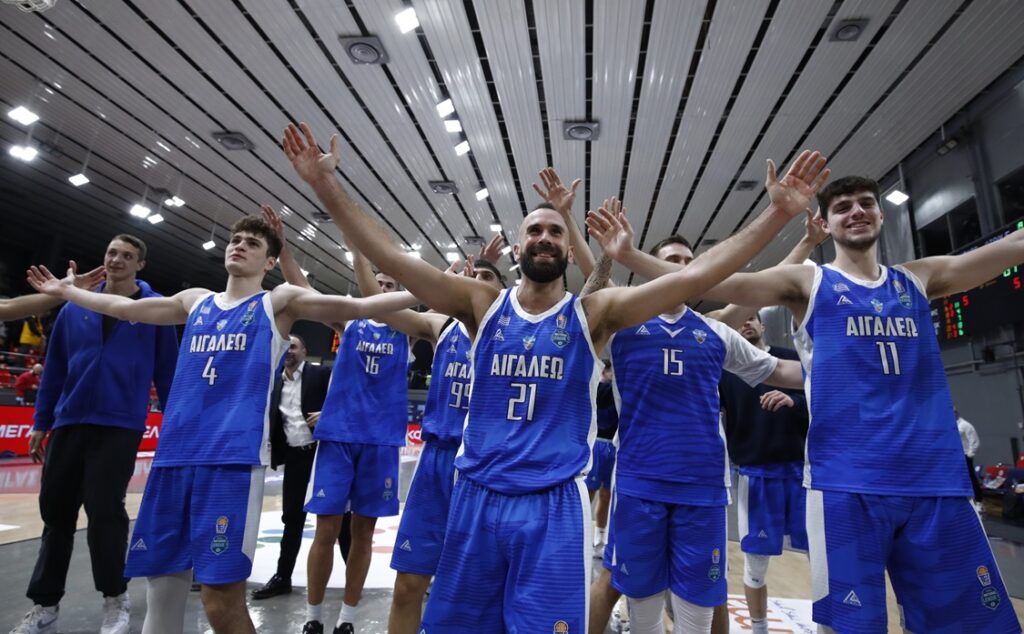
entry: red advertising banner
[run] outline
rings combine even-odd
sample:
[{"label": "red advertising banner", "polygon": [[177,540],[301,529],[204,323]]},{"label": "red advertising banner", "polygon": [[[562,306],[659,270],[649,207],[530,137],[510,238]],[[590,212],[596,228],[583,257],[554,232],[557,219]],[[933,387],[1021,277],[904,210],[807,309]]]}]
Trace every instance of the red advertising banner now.
[{"label": "red advertising banner", "polygon": [[[19,456],[28,456],[28,440],[33,424],[34,407],[26,406],[0,406],[0,455],[11,455],[6,452]],[[162,419],[162,413],[150,412],[147,417],[147,428],[140,446],[139,451],[154,451],[157,445]]]}]

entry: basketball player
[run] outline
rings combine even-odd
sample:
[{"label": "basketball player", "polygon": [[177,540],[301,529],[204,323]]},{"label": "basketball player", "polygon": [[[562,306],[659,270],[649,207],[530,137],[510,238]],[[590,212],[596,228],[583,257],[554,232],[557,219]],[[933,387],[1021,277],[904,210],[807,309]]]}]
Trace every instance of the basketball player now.
[{"label": "basketball player", "polygon": [[288,342],[280,333],[289,331],[296,318],[324,321],[355,318],[405,307],[416,301],[406,294],[363,300],[325,296],[290,285],[281,285],[268,292],[260,290],[265,274],[274,267],[282,243],[268,224],[258,217],[246,217],[234,224],[225,254],[228,283],[224,294],[190,288],[171,297],[137,299],[82,291],[71,286],[72,275],[58,281],[43,268],[31,270],[29,280],[35,289],[122,320],[161,325],[186,324],[172,389],[165,412],[162,433],[131,542],[125,575],[150,577],[147,616],[143,631],[149,634],[182,632],[184,608],[193,573],[202,587],[202,599],[209,621],[216,632],[255,632],[245,606],[245,581],[250,574],[262,502],[263,474],[269,458],[267,406],[271,384]]},{"label": "basketball player", "polygon": [[801,212],[827,174],[822,156],[805,152],[780,182],[770,164],[768,183],[774,204],[747,228],[696,260],[689,268],[634,288],[603,289],[581,300],[564,291],[561,277],[572,255],[566,224],[557,212],[544,208],[533,210],[522,222],[514,252],[524,275],[521,286],[501,291],[475,280],[445,275],[425,262],[406,256],[345,192],[334,173],[339,161],[335,136],[327,153],[322,155],[309,128],[303,123],[301,131],[292,124],[286,129],[282,147],[299,175],[308,182],[347,238],[376,265],[393,276],[430,307],[461,320],[472,340],[473,388],[461,452],[455,463],[460,475],[453,492],[445,543],[421,628],[423,632],[580,631],[586,630],[586,590],[590,564],[589,502],[582,483],[590,458],[594,421],[594,396],[601,366],[598,354],[612,333],[667,311],[713,284],[751,258],[794,215]]},{"label": "basketball player", "polygon": [[[737,274],[704,295],[708,298],[756,307],[781,304],[790,309],[800,325],[795,339],[807,376],[805,387],[811,411],[803,482],[807,489],[807,520],[815,620],[826,631],[849,632],[885,631],[887,621],[883,571],[888,571],[908,631],[920,633],[952,628],[973,632],[1021,632],[984,531],[970,503],[971,489],[966,475],[949,392],[931,322],[929,300],[972,288],[1024,261],[1024,230],[961,255],[924,258],[889,268],[878,263],[877,244],[883,221],[877,182],[852,175],[837,180],[818,193],[818,203],[836,247],[836,259],[826,266],[778,266],[757,273]],[[662,266],[633,248],[616,257],[630,268]]]}]

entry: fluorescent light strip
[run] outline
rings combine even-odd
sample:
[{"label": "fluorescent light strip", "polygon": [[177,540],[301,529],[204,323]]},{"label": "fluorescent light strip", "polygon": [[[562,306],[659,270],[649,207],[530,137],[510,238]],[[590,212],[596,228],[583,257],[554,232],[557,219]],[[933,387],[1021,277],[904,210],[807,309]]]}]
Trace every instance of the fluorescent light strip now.
[{"label": "fluorescent light strip", "polygon": [[419,22],[414,8],[410,7],[400,12],[395,15],[395,20],[399,27],[401,33],[404,34],[413,30],[419,26]]}]

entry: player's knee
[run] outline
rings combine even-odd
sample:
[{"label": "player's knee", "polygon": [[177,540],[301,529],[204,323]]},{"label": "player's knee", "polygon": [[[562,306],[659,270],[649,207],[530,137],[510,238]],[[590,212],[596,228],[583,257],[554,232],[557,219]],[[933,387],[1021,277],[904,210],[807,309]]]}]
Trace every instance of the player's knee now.
[{"label": "player's knee", "polygon": [[657,629],[663,629],[662,615],[665,608],[665,594],[661,592],[645,598],[631,598],[627,600],[631,629],[641,632],[653,631]]},{"label": "player's knee", "polygon": [[314,542],[321,546],[326,545],[332,548],[337,539],[341,526],[341,520],[340,516],[317,516],[316,528],[314,534]]},{"label": "player's knee", "polygon": [[395,604],[402,605],[421,603],[424,597],[430,581],[430,577],[426,576],[407,573],[399,573],[396,577],[393,600]]},{"label": "player's knee", "polygon": [[747,553],[744,553],[744,584],[749,587],[755,589],[764,587],[766,583],[766,575],[770,560],[770,556]]},{"label": "player's knee", "polygon": [[231,592],[228,588],[216,586],[204,586],[201,595],[203,606],[210,624],[214,631],[226,631],[240,619],[239,611],[245,611],[244,594],[240,595],[236,592]]}]

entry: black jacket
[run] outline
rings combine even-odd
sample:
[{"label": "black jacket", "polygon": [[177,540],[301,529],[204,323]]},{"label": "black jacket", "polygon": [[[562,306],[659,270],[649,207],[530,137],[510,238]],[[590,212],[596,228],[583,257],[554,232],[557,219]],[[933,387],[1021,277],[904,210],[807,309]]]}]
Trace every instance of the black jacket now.
[{"label": "black jacket", "polygon": [[[329,369],[321,366],[313,365],[307,362],[303,368],[300,405],[303,416],[307,416],[312,412],[321,411],[327,392],[331,373]],[[284,420],[279,408],[283,386],[283,379],[279,373],[275,380],[270,402],[270,413],[271,467],[275,469],[284,462],[287,443],[284,427]]]}]

